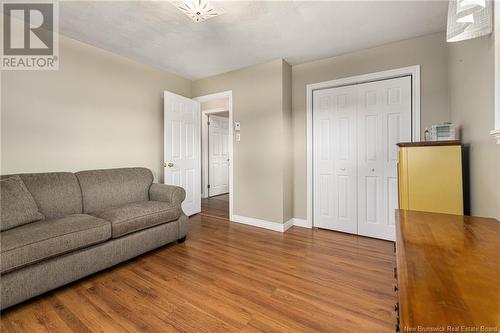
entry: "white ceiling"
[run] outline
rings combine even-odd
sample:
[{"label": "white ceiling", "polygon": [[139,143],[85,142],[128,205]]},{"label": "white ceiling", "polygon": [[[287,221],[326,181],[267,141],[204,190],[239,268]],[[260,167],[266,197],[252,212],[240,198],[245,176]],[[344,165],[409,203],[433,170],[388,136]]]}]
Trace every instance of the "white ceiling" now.
[{"label": "white ceiling", "polygon": [[240,68],[281,58],[293,65],[375,46],[390,42],[445,30],[447,1],[369,1],[365,2],[355,1],[219,1],[214,5],[223,7],[227,13],[200,23],[194,22],[167,1],[71,1],[60,3],[60,32],[75,39],[169,71],[190,79],[198,79]]}]

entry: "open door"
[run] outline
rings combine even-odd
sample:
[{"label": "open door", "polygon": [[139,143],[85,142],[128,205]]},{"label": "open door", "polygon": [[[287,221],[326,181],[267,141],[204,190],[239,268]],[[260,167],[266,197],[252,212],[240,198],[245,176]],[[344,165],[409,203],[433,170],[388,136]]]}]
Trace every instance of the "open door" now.
[{"label": "open door", "polygon": [[229,124],[228,117],[224,117],[215,115],[209,115],[208,135],[209,157],[209,180],[208,197],[229,193],[229,154],[228,150],[229,136]]},{"label": "open door", "polygon": [[186,215],[190,216],[201,211],[201,194],[200,190],[201,174],[200,149],[200,103],[191,99],[165,91],[164,94],[164,156],[165,160],[164,179],[165,184],[177,185],[183,187],[186,192],[186,198],[182,205],[182,209]]}]

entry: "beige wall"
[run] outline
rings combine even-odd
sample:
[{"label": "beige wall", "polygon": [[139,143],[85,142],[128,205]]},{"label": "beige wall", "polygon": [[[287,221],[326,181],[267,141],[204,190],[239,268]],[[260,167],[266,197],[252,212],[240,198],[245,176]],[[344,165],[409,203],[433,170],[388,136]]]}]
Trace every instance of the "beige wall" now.
[{"label": "beige wall", "polygon": [[200,96],[228,90],[233,90],[233,120],[241,122],[241,142],[234,141],[233,171],[234,182],[233,193],[234,201],[233,214],[281,223],[283,222],[283,123],[282,100],[283,70],[283,60],[277,60],[268,63],[249,67],[193,82],[192,89],[193,96]]},{"label": "beige wall", "polygon": [[431,124],[451,120],[463,126],[463,141],[471,145],[472,210],[475,215],[500,217],[500,151],[488,133],[493,127],[493,43],[491,37],[447,45],[443,32],[292,67],[282,60],[254,66],[193,82],[62,36],[60,40],[60,71],[2,71],[1,130],[1,173],[60,171],[130,166],[144,166],[152,169],[157,180],[163,179],[163,108],[162,91],[167,90],[189,97],[209,94],[229,90],[233,91],[234,120],[241,121],[241,142],[234,142],[234,214],[282,223],[293,217],[306,218],[306,163],[305,90],[307,84],[417,64],[421,64],[421,98],[422,130]]},{"label": "beige wall", "polygon": [[203,111],[215,109],[222,109],[229,110],[229,98],[220,98],[222,99],[217,99],[211,100],[201,103],[201,111]]},{"label": "beige wall", "polygon": [[492,35],[472,40],[449,44],[449,69],[450,105],[452,121],[461,127],[462,141],[470,146],[470,169],[471,203],[472,215],[500,218],[499,208],[500,204],[500,145],[496,145],[492,137],[489,133],[494,127],[494,44]]},{"label": "beige wall", "polygon": [[419,64],[421,65],[421,128],[423,132],[426,127],[432,124],[450,120],[450,115],[448,94],[447,53],[444,33],[438,33],[421,37],[389,44],[344,55],[298,65],[292,67],[293,89],[293,126],[294,148],[294,217],[306,219],[306,211],[306,85],[341,78]]},{"label": "beige wall", "polygon": [[60,69],[56,71],[3,71],[1,81],[1,143],[2,155],[1,170],[3,174],[22,172],[73,171],[85,169],[138,166],[143,166],[152,169],[157,180],[163,178],[163,90],[169,90],[185,96],[191,96],[191,82],[187,80],[71,39],[60,36]]}]

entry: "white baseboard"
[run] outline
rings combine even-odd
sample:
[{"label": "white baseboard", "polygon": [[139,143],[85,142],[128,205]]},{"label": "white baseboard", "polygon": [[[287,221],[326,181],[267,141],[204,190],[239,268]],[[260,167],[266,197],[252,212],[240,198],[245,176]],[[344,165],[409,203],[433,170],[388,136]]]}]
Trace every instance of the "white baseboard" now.
[{"label": "white baseboard", "polygon": [[293,220],[293,225],[298,227],[311,228],[313,227],[306,221],[308,220],[303,219],[295,218],[290,219]]},{"label": "white baseboard", "polygon": [[283,224],[281,223],[272,222],[264,220],[248,217],[236,215],[233,214],[231,220],[233,222],[254,226],[280,232],[284,232],[290,228],[293,224],[292,219]]},{"label": "white baseboard", "polygon": [[294,225],[294,223],[293,218],[284,223],[284,230],[283,232],[287,231],[288,229]]}]

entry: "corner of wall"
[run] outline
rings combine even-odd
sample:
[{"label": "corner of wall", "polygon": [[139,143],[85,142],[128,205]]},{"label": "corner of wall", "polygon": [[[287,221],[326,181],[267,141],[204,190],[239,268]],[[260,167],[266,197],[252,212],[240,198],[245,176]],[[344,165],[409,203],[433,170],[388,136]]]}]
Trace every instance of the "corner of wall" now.
[{"label": "corner of wall", "polygon": [[283,221],[284,223],[293,218],[293,144],[292,121],[292,75],[291,66],[282,58],[282,84],[281,88],[282,92],[281,101],[282,107],[283,145],[283,157],[282,161],[283,165],[283,183],[282,187],[283,205]]},{"label": "corner of wall", "polygon": [[494,56],[493,35],[455,43],[449,43],[447,47],[449,99],[451,117],[452,121],[460,127],[461,142],[470,146],[469,162],[470,166],[470,181],[471,215],[490,217],[499,216],[498,205],[500,198],[499,176],[498,169],[500,162],[498,147],[489,133],[494,125]]}]

